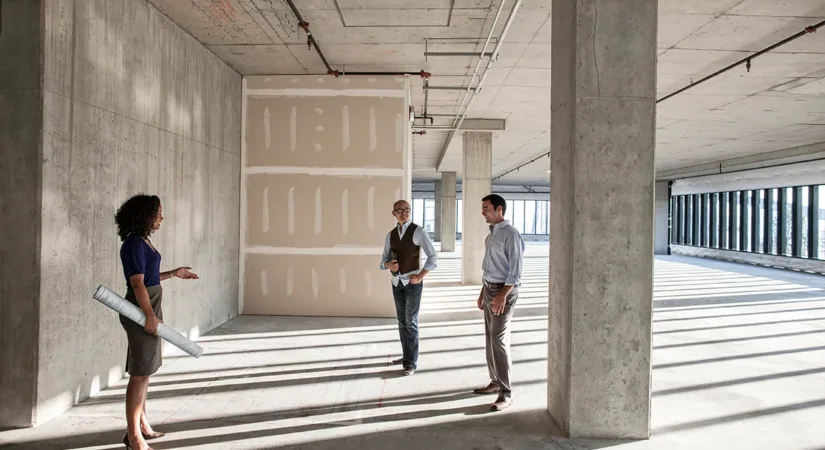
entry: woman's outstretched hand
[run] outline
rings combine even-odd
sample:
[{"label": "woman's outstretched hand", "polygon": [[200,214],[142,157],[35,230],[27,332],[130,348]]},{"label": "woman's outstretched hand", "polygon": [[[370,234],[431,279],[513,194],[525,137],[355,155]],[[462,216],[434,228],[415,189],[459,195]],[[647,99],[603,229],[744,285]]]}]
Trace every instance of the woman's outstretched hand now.
[{"label": "woman's outstretched hand", "polygon": [[178,278],[185,279],[199,279],[198,275],[190,271],[192,267],[179,267],[174,272],[174,276]]}]

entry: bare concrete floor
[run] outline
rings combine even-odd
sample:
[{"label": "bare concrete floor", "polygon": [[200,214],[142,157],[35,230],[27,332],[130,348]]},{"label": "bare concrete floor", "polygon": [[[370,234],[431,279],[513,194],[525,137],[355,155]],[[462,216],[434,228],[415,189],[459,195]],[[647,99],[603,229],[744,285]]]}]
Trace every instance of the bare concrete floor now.
[{"label": "bare concrete floor", "polygon": [[[421,355],[419,371],[412,377],[401,377],[400,367],[387,365],[401,353],[394,320],[331,318],[238,317],[202,338],[203,357],[169,357],[150,385],[149,415],[158,430],[172,433],[153,444],[153,448],[254,449],[523,449],[796,449],[825,449],[825,299],[825,277],[698,259],[662,256],[656,264],[654,331],[652,438],[646,442],[564,440],[546,413],[547,243],[532,243],[525,261],[525,283],[517,309],[512,342],[515,386],[515,406],[502,413],[488,413],[488,405],[495,398],[474,396],[470,390],[487,382],[481,314],[474,306],[478,288],[458,284],[460,265],[456,254],[442,254],[439,270],[427,278],[421,314]],[[116,449],[124,431],[124,380],[37,429],[0,432],[0,443],[11,449]]]}]

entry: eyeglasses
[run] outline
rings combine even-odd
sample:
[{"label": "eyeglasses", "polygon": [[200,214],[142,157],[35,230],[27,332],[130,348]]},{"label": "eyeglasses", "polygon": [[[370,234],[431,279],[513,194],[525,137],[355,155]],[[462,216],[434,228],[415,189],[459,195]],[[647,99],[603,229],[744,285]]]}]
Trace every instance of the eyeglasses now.
[{"label": "eyeglasses", "polygon": [[412,209],[408,208],[398,208],[400,209],[395,209],[394,212],[399,214],[406,213],[410,213]]}]

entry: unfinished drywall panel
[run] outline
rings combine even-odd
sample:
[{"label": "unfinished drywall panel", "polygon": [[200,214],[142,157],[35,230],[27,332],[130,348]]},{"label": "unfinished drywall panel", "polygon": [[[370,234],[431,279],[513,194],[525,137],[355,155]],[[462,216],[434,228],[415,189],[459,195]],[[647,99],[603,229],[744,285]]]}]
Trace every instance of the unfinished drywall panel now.
[{"label": "unfinished drywall panel", "polygon": [[247,255],[245,276],[246,296],[244,312],[248,314],[272,314],[273,305],[277,305],[277,314],[287,315],[342,316],[369,317],[386,310],[388,305],[393,305],[391,292],[386,273],[378,268],[379,253],[356,255],[349,252],[345,254],[296,254],[291,252],[282,254],[256,254],[251,252]]},{"label": "unfinished drywall panel", "polygon": [[406,77],[253,76],[244,79],[241,241],[241,312],[245,314],[394,317],[395,312],[388,272],[379,270],[380,258],[386,234],[395,224],[391,211],[394,202],[409,194],[411,187],[408,108],[409,102],[409,83]]},{"label": "unfinished drywall panel", "polygon": [[[402,183],[399,177],[349,176],[294,174],[247,174],[248,200],[247,247],[260,247],[329,248],[345,246],[375,247],[376,231],[386,232],[394,226],[394,219],[391,213],[391,205],[401,196]],[[378,204],[385,207],[376,210]]]},{"label": "unfinished drywall panel", "polygon": [[281,97],[276,101],[269,97],[251,95],[248,99],[247,120],[248,139],[247,144],[247,167],[296,166],[329,167],[376,167],[401,169],[406,165],[400,157],[404,152],[404,98],[340,97]]}]

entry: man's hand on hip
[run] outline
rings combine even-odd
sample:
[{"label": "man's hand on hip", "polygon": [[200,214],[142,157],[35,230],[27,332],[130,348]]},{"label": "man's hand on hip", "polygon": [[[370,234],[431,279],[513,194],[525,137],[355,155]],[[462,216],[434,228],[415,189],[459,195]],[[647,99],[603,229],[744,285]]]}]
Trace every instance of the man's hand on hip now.
[{"label": "man's hand on hip", "polygon": [[421,283],[423,280],[423,276],[419,275],[411,275],[409,279],[410,284],[416,285]]}]

